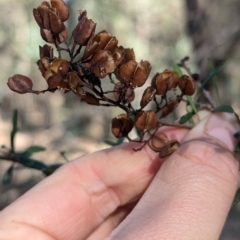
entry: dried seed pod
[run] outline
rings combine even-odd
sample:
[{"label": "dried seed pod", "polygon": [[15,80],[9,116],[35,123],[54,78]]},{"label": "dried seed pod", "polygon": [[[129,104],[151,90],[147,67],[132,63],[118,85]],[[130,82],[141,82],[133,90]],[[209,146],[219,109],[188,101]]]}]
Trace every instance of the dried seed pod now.
[{"label": "dried seed pod", "polygon": [[87,104],[92,105],[99,106],[100,102],[100,98],[99,100],[95,95],[91,94],[93,93],[85,92],[85,94],[82,98],[81,96],[81,100],[87,103]]},{"label": "dried seed pod", "polygon": [[159,95],[164,96],[166,93],[168,89],[167,83],[168,84],[166,79],[162,78],[162,75],[160,73],[156,73],[153,78],[151,82],[151,84],[152,88],[156,89],[156,94]]},{"label": "dried seed pod", "polygon": [[122,60],[124,56],[124,52],[122,48],[116,48],[114,53],[113,54],[114,61],[116,66],[118,66]]},{"label": "dried seed pod", "polygon": [[125,114],[122,114],[112,119],[112,132],[115,137],[118,138],[126,137],[132,129],[134,125],[132,120]]},{"label": "dried seed pod", "polygon": [[40,34],[44,41],[45,41],[49,43],[54,43],[53,35],[52,35],[51,31],[48,31],[50,30],[40,28]]},{"label": "dried seed pod", "polygon": [[167,143],[165,145],[159,152],[159,157],[162,158],[163,158],[171,154],[176,150],[178,149],[180,145],[178,141],[177,140],[174,140],[170,141]]},{"label": "dried seed pod", "polygon": [[117,101],[121,100],[121,103],[122,101],[125,105],[125,103],[129,103],[133,101],[135,97],[134,89],[130,86],[126,86],[126,85],[120,82],[119,81],[116,85],[115,83],[114,92],[114,97]]},{"label": "dried seed pod", "polygon": [[170,70],[166,69],[162,74],[162,78],[167,80],[167,86],[168,90],[175,90],[176,86],[177,88],[178,78],[179,78],[177,72]]},{"label": "dried seed pod", "polygon": [[60,43],[64,42],[67,38],[68,37],[68,33],[66,28],[64,25],[64,30],[58,34],[56,36],[57,41]]},{"label": "dried seed pod", "polygon": [[158,133],[151,137],[153,138],[150,139],[149,146],[155,151],[160,151],[169,141],[167,135],[163,132],[159,133]]},{"label": "dried seed pod", "polygon": [[142,61],[139,63],[133,60],[130,61],[122,65],[119,69],[117,75],[116,75],[119,80],[124,83],[131,83],[133,87],[141,87],[146,81],[150,72],[151,68],[151,66],[149,62],[147,61]]},{"label": "dried seed pod", "polygon": [[42,47],[43,46],[39,46],[39,48],[40,58],[44,58],[45,57],[49,59],[49,58],[52,59],[53,57],[53,47],[50,46],[46,44]]},{"label": "dried seed pod", "polygon": [[151,64],[147,61],[141,61],[138,65],[136,69],[135,70],[133,77],[131,81],[131,83],[133,86],[134,87],[140,87],[144,85],[148,77],[151,70]]},{"label": "dried seed pod", "polygon": [[142,96],[140,104],[141,108],[143,108],[151,101],[152,101],[153,98],[156,92],[156,88],[155,90],[152,86],[150,86],[146,88]]},{"label": "dried seed pod", "polygon": [[34,8],[33,11],[33,15],[35,20],[39,26],[40,28],[44,28],[43,19],[39,11],[37,11],[39,10]]},{"label": "dried seed pod", "polygon": [[143,111],[139,112],[136,116],[135,123],[136,128],[140,131],[150,130],[154,128],[157,124],[158,122],[157,117],[155,112],[150,110],[151,111]]},{"label": "dried seed pod", "polygon": [[93,35],[95,31],[96,25],[92,20],[87,18],[87,12],[85,11],[80,11],[80,15],[78,19],[79,21],[76,27],[73,32],[73,38],[76,44],[84,46],[86,46],[86,45],[88,41]]},{"label": "dried seed pod", "polygon": [[133,77],[135,71],[138,65],[138,63],[137,62],[132,60],[133,61],[130,61],[122,65],[119,70],[118,77],[120,78],[118,78],[121,82],[125,83],[129,83]]},{"label": "dried seed pod", "polygon": [[31,79],[25,76],[20,74],[13,75],[15,76],[9,78],[7,84],[10,89],[15,92],[22,94],[33,92],[32,91],[33,84]]},{"label": "dried seed pod", "polygon": [[35,9],[34,7],[33,11],[33,15],[35,19],[35,20],[39,26],[39,27],[43,29],[44,27],[45,29],[44,23],[44,19],[43,21],[45,12],[45,10],[46,12],[48,8],[51,8],[51,6],[49,2],[45,1],[43,1],[40,6],[39,6]]},{"label": "dried seed pod", "polygon": [[64,22],[69,18],[69,11],[68,7],[64,1],[60,0],[50,0],[50,2],[53,8],[56,8],[59,14],[61,21]]},{"label": "dried seed pod", "polygon": [[86,60],[91,58],[93,54],[99,50],[106,50],[110,52],[112,54],[114,53],[117,47],[118,41],[118,40],[106,31],[105,30],[100,32],[94,36],[91,37],[88,42],[83,55],[82,60]]},{"label": "dried seed pod", "polygon": [[133,49],[127,48],[125,49],[124,47],[124,56],[123,63],[124,63],[134,60],[135,62],[135,54]]},{"label": "dried seed pod", "polygon": [[58,34],[64,30],[65,26],[60,18],[59,14],[56,9],[52,8],[49,8],[45,11],[43,20],[44,26],[47,30],[51,31],[55,34]]},{"label": "dried seed pod", "polygon": [[178,85],[182,92],[182,94],[191,96],[192,95],[194,94],[195,90],[195,86],[194,81],[190,77],[186,75],[182,75],[179,79],[178,81]]},{"label": "dried seed pod", "polygon": [[77,87],[82,87],[84,86],[84,82],[80,79],[76,72],[69,72],[68,76],[67,77],[67,81],[71,89],[76,91]]},{"label": "dried seed pod", "polygon": [[51,64],[50,69],[54,72],[59,74],[64,77],[68,73],[69,69],[69,63],[68,61],[64,59],[58,58],[59,59],[55,59]]},{"label": "dried seed pod", "polygon": [[54,75],[53,73],[50,77],[49,76],[47,80],[48,88],[51,90],[58,88],[61,83],[63,80],[62,76],[60,74],[55,73]]},{"label": "dried seed pod", "polygon": [[161,114],[161,116],[162,118],[166,116],[170,113],[178,106],[179,102],[177,99],[176,99],[169,101],[165,107],[163,107]]},{"label": "dried seed pod", "polygon": [[108,74],[113,72],[116,66],[113,58],[110,52],[106,50],[98,50],[93,56],[91,62],[90,61],[90,66],[93,70],[94,73],[97,77],[102,78],[106,77]]},{"label": "dried seed pod", "polygon": [[[39,60],[37,62],[38,67],[43,77],[45,78],[46,71],[48,70],[50,64],[49,63],[49,59],[46,57],[44,57]],[[45,59],[47,60],[44,60]]]}]

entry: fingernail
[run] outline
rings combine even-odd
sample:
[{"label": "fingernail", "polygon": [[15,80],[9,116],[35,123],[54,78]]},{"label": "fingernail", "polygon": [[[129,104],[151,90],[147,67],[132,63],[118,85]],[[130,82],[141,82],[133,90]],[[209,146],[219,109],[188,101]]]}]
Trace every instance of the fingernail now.
[{"label": "fingernail", "polygon": [[205,125],[205,133],[214,138],[220,141],[226,145],[229,150],[233,151],[236,144],[236,142],[237,142],[233,135],[234,135],[235,131],[236,133],[240,127],[236,120],[235,116],[233,114],[223,113],[218,113],[216,114],[211,114]]}]

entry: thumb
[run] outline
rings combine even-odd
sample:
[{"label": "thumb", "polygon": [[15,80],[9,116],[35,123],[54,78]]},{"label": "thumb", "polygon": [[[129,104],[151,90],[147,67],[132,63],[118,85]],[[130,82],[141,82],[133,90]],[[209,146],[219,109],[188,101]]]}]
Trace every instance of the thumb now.
[{"label": "thumb", "polygon": [[214,239],[218,239],[225,221],[237,188],[238,178],[238,162],[235,158],[233,152],[235,142],[233,136],[236,131],[238,126],[233,116],[229,114],[213,114],[206,117],[195,126],[184,138],[180,148],[165,161],[153,181],[135,208],[111,235],[110,239]]}]

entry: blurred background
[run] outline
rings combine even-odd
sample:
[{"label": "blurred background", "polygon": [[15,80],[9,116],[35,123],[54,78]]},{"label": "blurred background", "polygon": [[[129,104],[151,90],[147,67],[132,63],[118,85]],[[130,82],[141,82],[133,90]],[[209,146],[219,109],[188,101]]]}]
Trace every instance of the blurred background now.
[{"label": "blurred background", "polygon": [[[186,56],[190,56],[189,66],[192,71],[200,74],[200,80],[204,80],[211,70],[210,61],[215,67],[223,65],[223,70],[216,75],[221,97],[223,103],[231,104],[239,115],[240,104],[239,97],[240,90],[239,71],[240,57],[240,0],[214,0],[210,1],[184,0],[167,1],[161,0],[138,0],[134,1],[120,0],[111,1],[107,0],[67,0],[71,13],[70,17],[66,24],[70,35],[77,23],[78,9],[87,10],[89,18],[97,23],[97,32],[105,29],[119,39],[119,45],[134,49],[137,61],[147,60],[153,65],[149,80],[155,73],[171,68],[174,63],[178,62]],[[16,139],[16,148],[20,151],[33,144],[43,146],[47,148],[45,152],[36,154],[33,158],[49,163],[64,163],[66,160],[62,153],[70,160],[87,153],[109,147],[104,141],[109,140],[115,141],[111,135],[110,126],[111,118],[120,113],[115,109],[90,106],[80,102],[76,96],[70,93],[65,95],[61,92],[48,93],[37,96],[29,94],[21,95],[10,91],[6,84],[8,78],[17,73],[29,76],[34,81],[34,89],[43,90],[47,86],[38,69],[36,62],[39,58],[39,45],[43,46],[45,42],[40,38],[39,29],[32,16],[32,9],[40,5],[42,1],[20,0],[0,0],[0,93],[0,145],[10,146],[11,117],[14,109],[19,109],[19,132]],[[12,183],[7,185],[0,184],[0,210],[6,206],[38,182],[44,178],[42,174],[34,170],[18,167],[14,174]],[[222,234],[221,239],[240,239],[240,211],[238,206],[231,213]],[[11,164],[0,160],[0,178]],[[139,89],[136,101],[140,99],[143,89]],[[208,87],[214,98],[214,92],[210,83]],[[175,117],[182,116],[180,110]]]}]

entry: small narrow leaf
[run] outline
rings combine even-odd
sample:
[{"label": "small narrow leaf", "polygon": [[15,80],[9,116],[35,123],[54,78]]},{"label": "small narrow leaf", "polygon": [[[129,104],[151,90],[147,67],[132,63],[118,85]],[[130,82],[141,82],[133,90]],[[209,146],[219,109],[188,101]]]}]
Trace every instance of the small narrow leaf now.
[{"label": "small narrow leaf", "polygon": [[[220,106],[221,102],[219,91],[217,82],[216,75],[214,75],[213,78],[213,82],[217,97],[218,103]],[[208,63],[209,61],[209,66],[212,72],[213,70],[214,72],[215,66],[214,68],[213,60],[212,62],[209,58]]]},{"label": "small narrow leaf", "polygon": [[18,111],[16,108],[13,113],[12,122],[12,130],[10,136],[11,149],[13,153],[15,151],[15,147],[14,143],[16,134],[18,130],[17,121],[18,123]]},{"label": "small narrow leaf", "polygon": [[194,112],[190,112],[186,114],[181,117],[179,121],[180,124],[183,124],[190,120],[195,114]]},{"label": "small narrow leaf", "polygon": [[198,112],[198,111],[191,96],[186,96],[189,103],[194,113],[197,114]]},{"label": "small narrow leaf", "polygon": [[2,184],[4,185],[9,184],[12,180],[14,165],[13,163],[4,174],[2,180]]},{"label": "small narrow leaf", "polygon": [[181,77],[183,75],[181,70],[179,66],[175,63],[173,65],[173,70],[178,73],[178,76]]},{"label": "small narrow leaf", "polygon": [[45,151],[46,150],[45,148],[41,146],[34,145],[29,147],[25,150],[25,151],[20,154],[22,154],[29,157],[34,153],[41,152],[41,151]]},{"label": "small narrow leaf", "polygon": [[221,112],[234,113],[234,112],[233,108],[229,105],[221,105],[217,107],[213,110],[216,112]]},{"label": "small narrow leaf", "polygon": [[219,72],[223,69],[223,65],[221,65],[217,67],[212,71],[210,73],[203,83],[201,85],[197,92],[197,95],[202,89],[203,91],[203,89],[210,80]]}]

